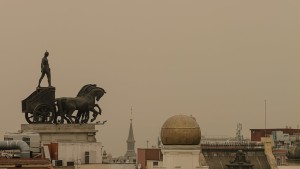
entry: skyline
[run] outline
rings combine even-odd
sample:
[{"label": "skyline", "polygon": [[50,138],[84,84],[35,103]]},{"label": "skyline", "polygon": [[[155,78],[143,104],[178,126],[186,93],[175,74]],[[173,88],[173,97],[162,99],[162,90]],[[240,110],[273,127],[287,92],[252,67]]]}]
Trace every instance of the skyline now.
[{"label": "skyline", "polygon": [[[295,128],[299,127],[300,75],[299,59],[300,27],[300,1],[249,1],[243,2],[236,0],[207,2],[203,1],[132,1],[128,2],[120,1],[52,1],[42,2],[37,0],[21,1],[0,1],[0,18],[2,22],[0,29],[0,56],[1,96],[0,109],[2,115],[0,119],[0,138],[6,132],[15,132],[20,130],[20,124],[27,123],[21,109],[21,101],[34,91],[37,86],[40,75],[40,63],[46,49],[50,54],[48,58],[51,70],[52,84],[56,89],[56,97],[74,97],[84,84],[96,84],[107,92],[98,103],[102,110],[102,115],[97,117],[97,121],[108,120],[104,126],[97,126],[97,141],[102,142],[105,150],[115,156],[125,155],[126,151],[126,140],[128,136],[132,106],[133,128],[136,148],[145,148],[149,139],[149,146],[156,144],[162,124],[170,117],[178,114],[193,115],[199,124],[203,135],[218,135],[235,136],[237,123],[243,123],[243,137],[250,137],[250,128],[265,128],[265,100],[267,100],[267,128],[284,128],[288,126]],[[47,86],[47,81],[44,77],[42,86]]]}]

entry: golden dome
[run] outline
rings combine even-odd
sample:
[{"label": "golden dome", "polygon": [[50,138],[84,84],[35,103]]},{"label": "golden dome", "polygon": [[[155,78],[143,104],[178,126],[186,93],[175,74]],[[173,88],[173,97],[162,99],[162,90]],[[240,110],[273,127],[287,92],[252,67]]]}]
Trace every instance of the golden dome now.
[{"label": "golden dome", "polygon": [[185,115],[175,115],[166,120],[161,129],[161,138],[163,145],[197,145],[200,143],[201,137],[201,133],[200,128],[194,117]]}]

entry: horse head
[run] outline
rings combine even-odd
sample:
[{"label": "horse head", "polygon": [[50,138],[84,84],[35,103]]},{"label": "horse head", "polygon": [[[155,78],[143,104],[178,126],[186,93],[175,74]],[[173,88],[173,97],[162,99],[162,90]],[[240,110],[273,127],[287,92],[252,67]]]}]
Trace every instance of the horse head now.
[{"label": "horse head", "polygon": [[95,92],[95,98],[98,102],[102,96],[107,92],[102,88],[97,87],[97,88],[93,90],[95,90],[94,94]]},{"label": "horse head", "polygon": [[83,86],[79,92],[77,96],[78,97],[90,96],[94,97],[98,102],[102,96],[106,93],[104,89],[96,86],[95,84],[89,84],[84,86]]}]

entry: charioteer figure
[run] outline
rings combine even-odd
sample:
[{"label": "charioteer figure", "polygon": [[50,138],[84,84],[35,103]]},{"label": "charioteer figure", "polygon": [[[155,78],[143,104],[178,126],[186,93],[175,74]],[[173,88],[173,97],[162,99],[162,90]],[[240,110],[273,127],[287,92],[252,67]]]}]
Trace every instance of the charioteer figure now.
[{"label": "charioteer figure", "polygon": [[41,82],[45,75],[47,75],[48,82],[48,86],[51,87],[52,87],[51,84],[51,75],[48,59],[49,53],[50,52],[46,51],[43,58],[41,62],[41,73],[42,73],[40,78],[39,81],[38,87],[40,87]]}]

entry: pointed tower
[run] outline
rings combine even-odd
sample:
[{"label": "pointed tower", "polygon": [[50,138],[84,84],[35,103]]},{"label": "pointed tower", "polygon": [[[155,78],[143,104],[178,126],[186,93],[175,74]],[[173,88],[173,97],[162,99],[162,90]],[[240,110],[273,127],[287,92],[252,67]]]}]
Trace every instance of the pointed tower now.
[{"label": "pointed tower", "polygon": [[132,120],[132,109],[131,107],[131,111],[130,126],[129,133],[127,141],[127,151],[124,157],[131,162],[135,162],[136,160],[135,146],[135,142],[133,133]]}]

